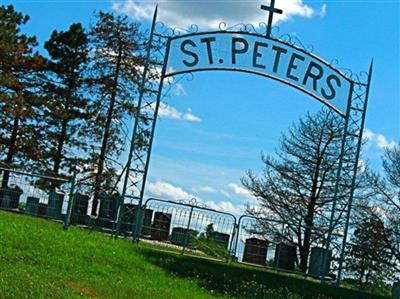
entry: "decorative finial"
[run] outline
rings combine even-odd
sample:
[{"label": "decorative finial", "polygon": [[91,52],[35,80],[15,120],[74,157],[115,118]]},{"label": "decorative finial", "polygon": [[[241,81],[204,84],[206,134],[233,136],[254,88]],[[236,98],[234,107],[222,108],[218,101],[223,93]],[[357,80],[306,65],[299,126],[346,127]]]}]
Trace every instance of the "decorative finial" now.
[{"label": "decorative finial", "polygon": [[261,9],[269,12],[269,15],[267,27],[267,34],[266,32],[267,37],[270,37],[271,35],[272,26],[273,18],[273,14],[275,13],[279,14],[283,14],[283,10],[275,8],[275,0],[271,0],[270,2],[270,6],[265,5],[261,5]]}]

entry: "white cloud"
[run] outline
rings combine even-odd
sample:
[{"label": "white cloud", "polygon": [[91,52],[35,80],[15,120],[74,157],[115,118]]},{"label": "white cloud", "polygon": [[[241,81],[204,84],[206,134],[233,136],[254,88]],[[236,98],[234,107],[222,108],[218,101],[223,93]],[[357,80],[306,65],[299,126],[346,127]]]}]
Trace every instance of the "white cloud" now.
[{"label": "white cloud", "polygon": [[[159,108],[158,115],[160,118],[171,119],[179,120],[183,120],[191,122],[200,122],[201,120],[198,116],[194,115],[191,109],[189,107],[185,113],[179,111],[175,108],[165,103],[161,102]],[[153,105],[153,110],[154,108],[154,103]]]},{"label": "white cloud", "polygon": [[154,183],[150,182],[147,185],[147,192],[149,192],[150,196],[158,197],[162,199],[175,200],[187,199],[195,198],[195,195],[187,192],[185,191],[181,188],[173,185],[167,182],[158,181]]},{"label": "white cloud", "polygon": [[365,171],[367,168],[367,162],[365,160],[361,159],[360,159],[358,163],[358,166],[361,172],[365,172]]},{"label": "white cloud", "polygon": [[194,192],[198,192],[211,193],[215,193],[216,191],[213,187],[207,186],[200,186],[202,187],[194,188],[191,190]]},{"label": "white cloud", "polygon": [[375,146],[373,147],[378,147],[379,149],[392,148],[397,144],[394,140],[390,140],[382,134],[376,133],[368,129],[366,129],[363,134],[363,138],[367,139],[367,146],[370,147]]},{"label": "white cloud", "polygon": [[223,190],[221,190],[220,193],[226,197],[229,198],[231,198],[231,196],[227,191]]},{"label": "white cloud", "polygon": [[208,206],[206,207],[208,207],[215,210],[239,215],[239,214],[243,214],[245,209],[244,206],[235,207],[230,201],[222,201],[218,202],[212,201],[208,201],[204,203]]},{"label": "white cloud", "polygon": [[[158,181],[154,183],[150,181],[147,185],[147,191],[150,197],[154,197],[167,200],[189,200],[195,197],[197,201],[204,204],[209,208],[219,211],[231,213],[236,214],[243,214],[245,209],[243,205],[239,206],[235,206],[229,201],[216,201],[212,200],[206,201],[203,200],[191,193],[186,191],[180,187],[174,185],[170,183],[162,181]],[[192,192],[216,192],[216,190],[209,186],[205,186],[197,188],[192,188]]]},{"label": "white cloud", "polygon": [[188,95],[186,91],[181,83],[176,83],[178,84],[175,84],[174,94],[179,97],[183,96],[187,96]]},{"label": "white cloud", "polygon": [[[191,24],[196,24],[204,29],[217,28],[219,23],[223,21],[229,26],[240,23],[248,23],[258,27],[259,22],[266,22],[268,18],[268,12],[264,11],[260,9],[261,4],[266,4],[266,0],[246,1],[187,1],[165,0],[159,3],[159,12],[158,19],[168,25],[174,27],[188,28]],[[283,15],[275,14],[274,19],[274,24],[286,21],[295,16],[310,18],[316,15],[324,16],[326,12],[326,3],[320,9],[304,4],[304,0],[277,0],[276,7],[283,10]],[[138,1],[128,0],[124,2],[119,2],[115,1],[112,5],[113,10],[130,16],[132,19],[140,21],[151,19],[153,14],[156,2],[150,1]]]},{"label": "white cloud", "polygon": [[191,108],[188,108],[187,112],[182,115],[182,119],[185,120],[192,122],[199,122],[202,120],[199,117],[193,114]]},{"label": "white cloud", "polygon": [[325,4],[323,4],[319,11],[319,16],[322,18],[326,16],[327,12],[327,5]]},{"label": "white cloud", "polygon": [[248,190],[234,183],[230,183],[228,186],[234,193],[234,194],[243,199],[252,200],[252,201],[256,199]]}]

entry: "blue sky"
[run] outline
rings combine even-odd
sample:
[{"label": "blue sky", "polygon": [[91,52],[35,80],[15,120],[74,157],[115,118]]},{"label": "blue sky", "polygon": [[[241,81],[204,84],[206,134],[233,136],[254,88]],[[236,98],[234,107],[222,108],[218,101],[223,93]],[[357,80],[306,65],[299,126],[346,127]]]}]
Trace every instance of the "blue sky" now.
[{"label": "blue sky", "polygon": [[[193,81],[182,80],[165,100],[168,106],[164,106],[157,127],[146,195],[174,199],[182,199],[195,196],[211,207],[238,213],[247,202],[253,202],[252,198],[240,185],[240,179],[248,168],[259,172],[262,168],[260,152],[272,153],[277,145],[281,134],[296,120],[307,113],[316,111],[323,106],[320,102],[290,87],[269,79],[241,73],[215,72],[195,73]],[[379,157],[384,147],[399,141],[400,133],[400,69],[399,28],[400,10],[398,1],[349,1],[329,0],[323,1],[277,0],[275,5],[286,13],[276,19],[280,32],[298,36],[304,44],[312,44],[316,55],[327,61],[338,59],[338,67],[350,68],[355,72],[366,71],[372,58],[375,64],[366,125],[369,141],[364,151],[364,156],[374,168],[380,169]],[[23,31],[37,36],[41,47],[54,29],[66,30],[72,22],[80,22],[87,26],[93,22],[93,10],[103,10],[124,13],[148,26],[155,2],[145,1],[33,1],[0,1],[3,4],[13,4],[16,9],[30,15],[31,19]],[[159,2],[160,20],[172,26],[184,27],[194,23],[200,24],[200,29],[212,29],[220,21],[225,21],[229,26],[240,22],[257,24],[267,20],[267,13],[259,9],[261,1],[175,1],[165,0]]]}]

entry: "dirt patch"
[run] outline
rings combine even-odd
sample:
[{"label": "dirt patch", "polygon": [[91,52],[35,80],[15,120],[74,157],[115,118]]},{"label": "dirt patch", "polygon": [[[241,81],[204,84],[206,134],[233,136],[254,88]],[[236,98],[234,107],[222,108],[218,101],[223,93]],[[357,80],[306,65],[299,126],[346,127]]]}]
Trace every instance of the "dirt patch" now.
[{"label": "dirt patch", "polygon": [[90,297],[98,297],[99,295],[96,291],[80,284],[79,282],[73,281],[69,281],[67,282],[66,283],[68,287],[69,287],[78,293],[83,296]]}]

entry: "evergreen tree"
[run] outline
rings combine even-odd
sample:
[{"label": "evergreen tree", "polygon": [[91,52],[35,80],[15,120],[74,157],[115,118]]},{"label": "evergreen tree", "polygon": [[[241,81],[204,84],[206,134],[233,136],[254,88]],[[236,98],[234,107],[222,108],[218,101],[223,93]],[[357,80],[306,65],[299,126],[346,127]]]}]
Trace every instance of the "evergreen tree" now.
[{"label": "evergreen tree", "polygon": [[[28,162],[33,160],[37,160],[40,155],[39,145],[38,141],[42,139],[42,133],[37,126],[38,118],[42,112],[43,103],[41,95],[41,87],[42,83],[40,75],[45,65],[44,59],[37,53],[33,53],[33,49],[37,45],[36,38],[27,36],[20,32],[20,27],[28,22],[29,16],[16,12],[12,6],[0,6],[0,151],[0,158],[3,166],[10,167],[27,166]],[[9,176],[9,172],[4,172],[2,182],[2,187],[6,188],[8,186]]]},{"label": "evergreen tree", "polygon": [[[88,59],[88,40],[85,32],[80,23],[71,25],[68,31],[53,31],[50,38],[45,44],[45,48],[48,52],[50,57],[47,68],[48,82],[46,92],[46,102],[47,110],[44,116],[45,120],[46,132],[47,137],[44,141],[43,148],[44,154],[41,165],[49,174],[58,176],[62,170],[69,172],[75,167],[83,164],[87,147],[86,134],[85,130],[86,126],[86,122],[89,116],[88,109],[88,99],[85,98],[85,75]],[[51,163],[47,163],[50,159]]]},{"label": "evergreen tree", "polygon": [[354,232],[352,239],[352,243],[348,252],[345,265],[347,272],[357,280],[359,286],[362,288],[372,285],[378,286],[382,285],[393,277],[394,269],[389,266],[392,259],[391,254],[386,242],[386,230],[383,222],[377,219],[365,217]]},{"label": "evergreen tree", "polygon": [[139,80],[144,61],[142,53],[143,49],[143,38],[138,24],[129,22],[126,17],[116,16],[109,13],[99,12],[96,23],[91,30],[90,37],[92,52],[90,73],[91,81],[91,89],[93,96],[91,121],[94,125],[91,129],[92,145],[91,160],[95,178],[94,185],[92,214],[96,216],[98,205],[99,196],[105,181],[111,181],[116,172],[116,158],[123,150],[126,143],[127,130],[124,123],[134,115],[134,101],[137,96]]}]

